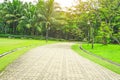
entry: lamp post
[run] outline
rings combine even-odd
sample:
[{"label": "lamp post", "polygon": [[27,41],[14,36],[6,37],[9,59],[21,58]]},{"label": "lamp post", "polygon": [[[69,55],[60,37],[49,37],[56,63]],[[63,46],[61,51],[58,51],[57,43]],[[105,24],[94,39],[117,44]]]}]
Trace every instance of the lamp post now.
[{"label": "lamp post", "polygon": [[46,44],[48,41],[48,32],[50,29],[50,23],[48,21],[46,24]]},{"label": "lamp post", "polygon": [[88,28],[88,44],[90,41],[90,21],[88,20],[87,24],[89,25]]},{"label": "lamp post", "polygon": [[88,41],[91,42],[90,40],[90,36],[92,39],[92,50],[94,47],[94,33],[93,24],[91,27],[91,23],[89,19],[87,23],[89,25],[88,34]]}]

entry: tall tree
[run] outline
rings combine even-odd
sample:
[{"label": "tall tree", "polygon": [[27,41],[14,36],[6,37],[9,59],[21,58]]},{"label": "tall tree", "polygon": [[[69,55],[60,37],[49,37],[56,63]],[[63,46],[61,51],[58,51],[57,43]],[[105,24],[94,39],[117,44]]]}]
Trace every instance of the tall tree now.
[{"label": "tall tree", "polygon": [[53,19],[54,14],[53,16],[54,12],[54,0],[49,0],[43,1],[45,0],[39,0],[37,5],[37,9],[40,14],[40,16],[41,14],[44,19],[46,30],[46,43],[48,40],[48,29],[49,31],[51,24],[51,22]]}]

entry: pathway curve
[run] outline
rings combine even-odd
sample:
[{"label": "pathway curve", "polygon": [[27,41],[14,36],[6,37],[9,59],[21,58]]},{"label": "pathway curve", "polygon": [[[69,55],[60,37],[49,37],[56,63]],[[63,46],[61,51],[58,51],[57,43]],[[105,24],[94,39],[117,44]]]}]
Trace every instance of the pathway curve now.
[{"label": "pathway curve", "polygon": [[120,75],[117,74],[92,62],[80,56],[73,51],[72,51],[70,47],[73,43],[58,43],[56,44],[52,44],[39,47],[36,48],[31,50],[24,55],[19,58],[19,59],[15,61],[10,65],[8,66],[4,72],[0,77],[0,80],[120,80]]}]

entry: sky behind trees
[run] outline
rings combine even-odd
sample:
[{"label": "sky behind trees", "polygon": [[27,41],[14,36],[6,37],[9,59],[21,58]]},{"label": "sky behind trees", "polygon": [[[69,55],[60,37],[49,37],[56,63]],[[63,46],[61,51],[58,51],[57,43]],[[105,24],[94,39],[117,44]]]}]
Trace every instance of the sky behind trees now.
[{"label": "sky behind trees", "polygon": [[[111,43],[119,43],[120,45],[120,11],[119,0],[97,0],[85,0],[83,1],[75,0],[80,2],[73,4],[72,2],[72,0],[57,0],[58,1],[60,5],[59,5],[53,2],[56,1],[56,0],[47,0],[45,1],[41,0],[35,5],[31,5],[31,3],[25,3],[25,4],[20,2],[20,0],[10,0],[14,2],[5,2],[2,4],[0,4],[0,33],[4,34],[21,35],[40,36],[40,35],[46,38],[51,37],[59,39],[65,39],[69,40],[74,39],[76,40],[92,42],[92,44],[95,42],[106,44]],[[61,10],[60,6],[66,5],[68,6],[73,5],[71,4],[77,5],[67,8],[62,8],[67,10],[65,11]],[[30,0],[24,0],[24,1],[30,2]],[[31,0],[31,2],[35,2],[32,0]],[[98,4],[99,2],[99,6]],[[48,34],[49,32],[49,36]]]},{"label": "sky behind trees", "polygon": [[[78,0],[55,0],[55,2],[58,2],[62,8],[69,7],[70,7],[76,4],[75,2]],[[39,0],[20,0],[24,2],[30,2],[35,3]],[[5,0],[0,0],[0,2],[3,2]]]}]

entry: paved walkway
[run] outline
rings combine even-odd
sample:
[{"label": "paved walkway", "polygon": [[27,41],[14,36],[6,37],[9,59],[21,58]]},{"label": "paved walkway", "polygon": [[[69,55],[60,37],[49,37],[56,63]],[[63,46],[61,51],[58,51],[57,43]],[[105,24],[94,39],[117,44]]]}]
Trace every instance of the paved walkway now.
[{"label": "paved walkway", "polygon": [[74,43],[56,43],[58,44],[53,44],[40,47],[34,49],[30,51],[11,64],[12,65],[8,66],[4,73],[0,76],[0,80],[120,80],[120,75],[117,74],[96,64],[80,56],[70,49],[70,46]]}]

